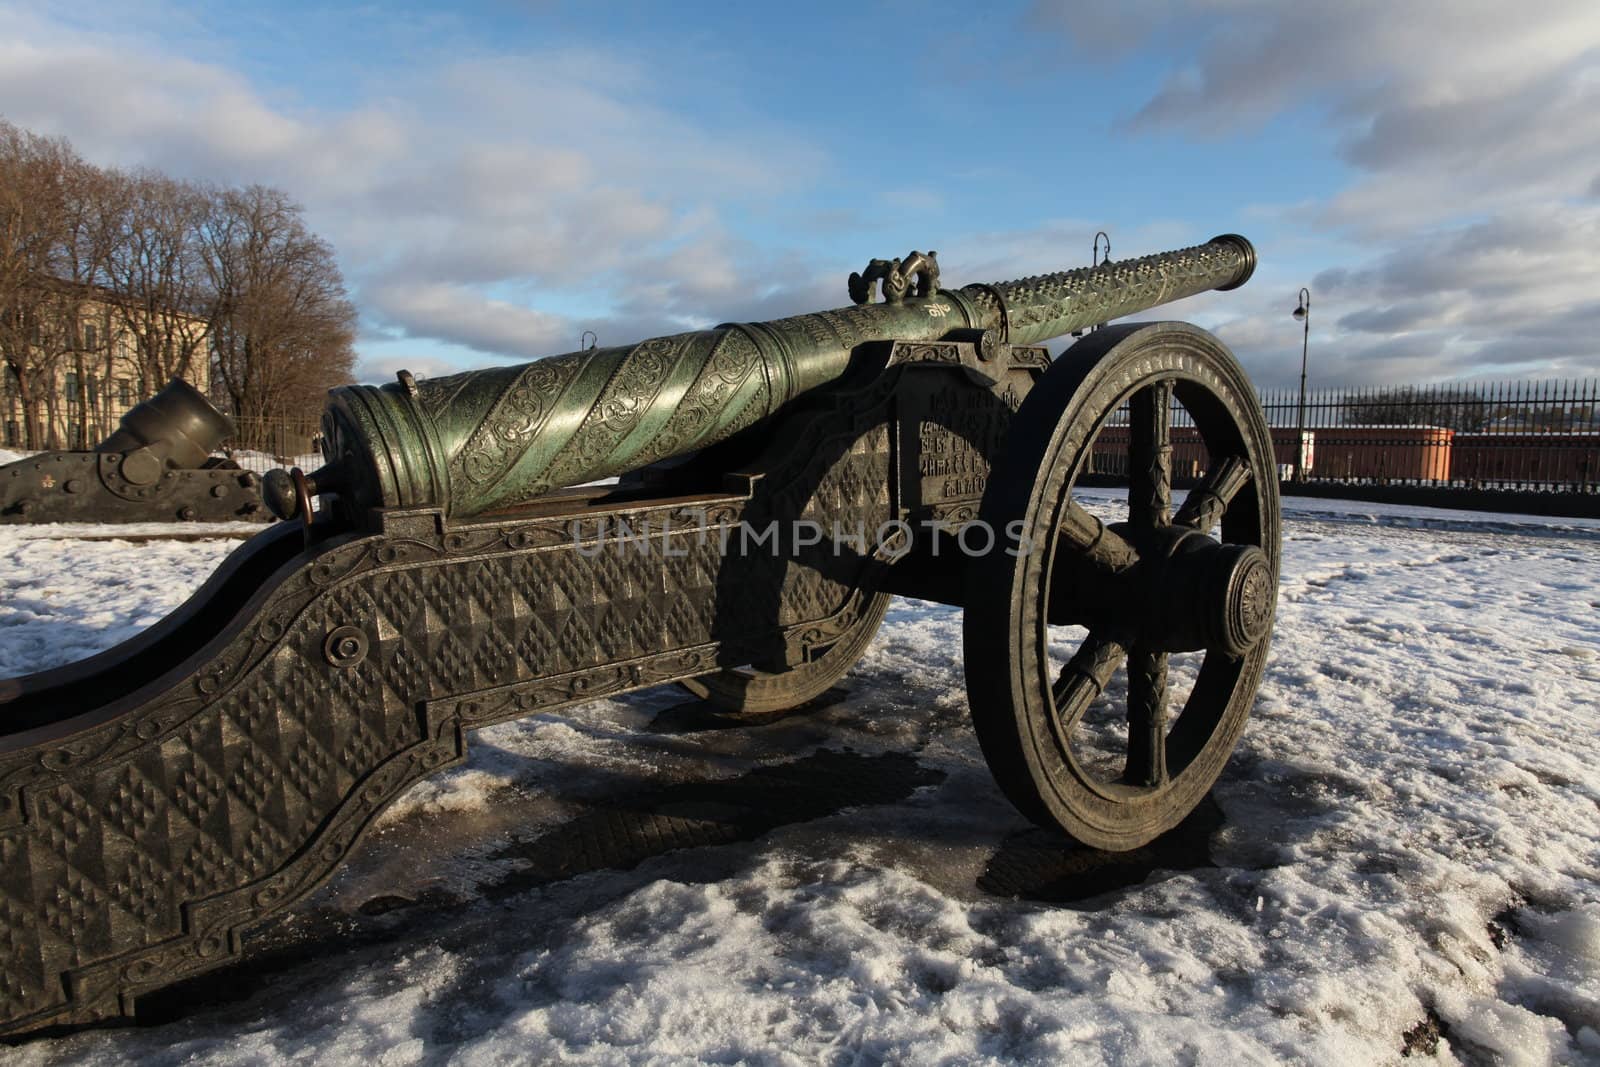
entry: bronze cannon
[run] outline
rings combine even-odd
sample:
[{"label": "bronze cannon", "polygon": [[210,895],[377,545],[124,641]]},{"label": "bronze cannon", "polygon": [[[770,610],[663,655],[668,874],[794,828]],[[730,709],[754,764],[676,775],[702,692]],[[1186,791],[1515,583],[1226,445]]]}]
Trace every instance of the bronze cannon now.
[{"label": "bronze cannon", "polygon": [[154,396],[134,406],[121,417],[120,426],[91,452],[45,451],[0,467],[0,523],[203,521],[269,521],[272,517],[263,505],[259,476],[210,453],[235,432],[232,422],[190,384],[176,378]]},{"label": "bronze cannon", "polygon": [[[1256,265],[1251,244],[1231,234],[1180,251],[1011,282],[941,289],[934,253],[876,262],[850,280],[851,306],[769,322],[736,324],[449,377],[333,390],[323,422],[323,468],[270,474],[264,498],[285,519],[238,548],[184,606],[136,638],[84,662],[0,683],[0,929],[11,948],[0,972],[0,1031],[131,1014],[138,996],[236,957],[244,929],[310,893],[343,861],[377,813],[420,777],[463,760],[472,729],[674,682],[733,714],[797,707],[825,691],[864,654],[894,594],[961,606],[972,723],[1001,790],[1029,817],[1102,849],[1132,849],[1173,827],[1206,795],[1231,753],[1259,688],[1274,613],[1280,541],[1276,470],[1270,437],[1247,376],[1215,336],[1182,322],[1110,324],[1052,357],[1039,343],[1196,293],[1242,285]],[[1074,497],[1105,425],[1126,426],[1127,518],[1106,524]],[[1175,511],[1169,426],[1181,414],[1207,446],[1204,469]],[[1113,705],[1113,758],[1088,757],[1081,726]],[[1199,659],[1193,678],[1168,680],[1174,653]]]}]

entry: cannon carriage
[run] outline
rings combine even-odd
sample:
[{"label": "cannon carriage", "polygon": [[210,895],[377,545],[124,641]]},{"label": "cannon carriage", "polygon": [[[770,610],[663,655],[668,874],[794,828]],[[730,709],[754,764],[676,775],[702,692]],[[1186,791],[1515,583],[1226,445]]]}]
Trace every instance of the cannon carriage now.
[{"label": "cannon carriage", "polygon": [[[1132,849],[1176,825],[1212,787],[1244,725],[1264,667],[1275,599],[1279,527],[1272,445],[1248,380],[1223,344],[1181,322],[1107,325],[1052,359],[1039,342],[1194,293],[1243,284],[1255,266],[1249,242],[1229,235],[1187,250],[1009,283],[941,290],[933,253],[874,263],[849,281],[853,306],[769,323],[738,324],[452,377],[334,390],[324,421],[324,468],[269,474],[264,499],[284,519],[240,548],[181,609],[135,639],[84,662],[0,684],[0,929],[14,949],[0,977],[0,1032],[131,1014],[139,994],[216,966],[239,953],[241,931],[311,891],[336,868],[377,813],[418,778],[464,759],[471,729],[673,682],[736,714],[800,706],[837,682],[867,649],[893,594],[962,606],[973,726],[1001,790],[1028,816],[1103,849]],[[1099,429],[1127,413],[1131,476],[1126,520],[1106,524],[1073,496]],[[1181,408],[1209,449],[1205,476],[1174,511],[1168,426]],[[1173,655],[1198,661],[1182,685],[1168,679]]]},{"label": "cannon carriage", "polygon": [[91,451],[44,451],[0,466],[0,523],[113,522],[183,522],[270,521],[272,517],[262,503],[259,476],[211,453],[234,432],[234,424],[189,383],[176,377],[157,393],[126,411],[117,429]]}]

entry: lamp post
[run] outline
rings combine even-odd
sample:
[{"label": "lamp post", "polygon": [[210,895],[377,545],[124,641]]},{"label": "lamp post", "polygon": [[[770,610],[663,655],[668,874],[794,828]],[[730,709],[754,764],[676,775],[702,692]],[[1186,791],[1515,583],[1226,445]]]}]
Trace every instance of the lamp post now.
[{"label": "lamp post", "polygon": [[[1091,258],[1091,267],[1101,266],[1110,263],[1111,242],[1108,234],[1104,231],[1099,231],[1095,234]],[[1102,322],[1090,327],[1089,332],[1093,332],[1102,328],[1106,324]],[[1103,259],[1101,254],[1102,243],[1104,248]]]},{"label": "lamp post", "polygon": [[1299,292],[1299,303],[1292,313],[1294,318],[1303,322],[1302,364],[1297,419],[1297,433],[1293,466],[1293,481],[1300,482],[1303,476],[1302,463],[1305,450],[1305,415],[1309,321],[1311,298],[1309,289],[1303,286]]}]

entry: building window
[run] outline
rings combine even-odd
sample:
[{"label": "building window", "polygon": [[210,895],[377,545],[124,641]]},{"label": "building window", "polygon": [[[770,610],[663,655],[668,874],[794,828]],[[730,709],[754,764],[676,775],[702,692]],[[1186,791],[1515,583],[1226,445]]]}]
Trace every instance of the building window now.
[{"label": "building window", "polygon": [[92,407],[98,405],[98,383],[95,375],[88,375],[85,380],[87,396],[87,403]]},{"label": "building window", "polygon": [[125,408],[133,405],[133,392],[131,379],[120,378],[116,380],[117,390],[117,403]]},{"label": "building window", "polygon": [[79,402],[79,381],[75,372],[68,372],[65,376],[65,399],[70,404]]},{"label": "building window", "polygon": [[85,350],[91,351],[96,349],[97,345],[97,330],[94,324],[85,324],[83,328],[83,345]]}]

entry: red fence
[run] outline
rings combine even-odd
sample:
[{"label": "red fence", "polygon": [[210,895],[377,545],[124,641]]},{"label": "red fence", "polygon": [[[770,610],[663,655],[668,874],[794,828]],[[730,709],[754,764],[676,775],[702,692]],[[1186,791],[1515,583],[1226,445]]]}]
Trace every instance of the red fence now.
[{"label": "red fence", "polygon": [[[1355,427],[1336,430],[1307,431],[1302,466],[1303,476],[1342,480],[1405,481],[1448,481],[1451,477],[1453,431],[1432,427]],[[1172,427],[1173,477],[1182,483],[1196,477],[1208,467],[1208,452],[1193,426]],[[1103,429],[1094,446],[1093,474],[1125,475],[1129,441],[1127,425],[1109,425]],[[1274,427],[1271,431],[1276,460],[1286,478],[1294,463],[1295,429]]]},{"label": "red fence", "polygon": [[1457,433],[1452,441],[1450,475],[1452,481],[1460,484],[1496,486],[1506,484],[1540,487],[1569,487],[1592,492],[1600,481],[1600,432],[1555,434]]},{"label": "red fence", "polygon": [[1302,478],[1309,482],[1401,484],[1471,488],[1596,492],[1600,482],[1600,381],[1588,380],[1496,383],[1464,383],[1370,389],[1312,391],[1302,400],[1297,392],[1264,393],[1260,401],[1276,436],[1287,433],[1292,444],[1296,425],[1306,427],[1309,461],[1302,464]]}]

